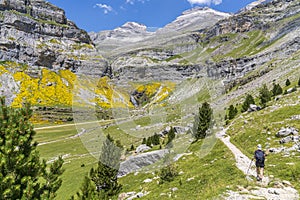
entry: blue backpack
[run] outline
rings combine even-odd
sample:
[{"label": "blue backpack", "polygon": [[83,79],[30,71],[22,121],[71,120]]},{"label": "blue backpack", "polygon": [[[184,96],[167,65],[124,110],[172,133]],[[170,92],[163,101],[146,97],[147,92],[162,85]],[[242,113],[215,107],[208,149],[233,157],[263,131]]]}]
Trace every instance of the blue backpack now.
[{"label": "blue backpack", "polygon": [[265,155],[264,157],[264,152],[260,150],[256,150],[258,151],[255,151],[255,157],[257,162],[259,163],[263,163],[265,158],[264,159]]}]

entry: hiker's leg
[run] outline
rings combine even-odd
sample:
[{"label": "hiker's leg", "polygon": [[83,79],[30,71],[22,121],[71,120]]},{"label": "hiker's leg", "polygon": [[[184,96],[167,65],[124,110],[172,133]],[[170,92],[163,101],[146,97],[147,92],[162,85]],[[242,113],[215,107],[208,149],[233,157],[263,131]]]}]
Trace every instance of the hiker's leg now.
[{"label": "hiker's leg", "polygon": [[261,174],[260,178],[262,179],[264,175],[264,167],[261,167],[260,170],[260,176]]},{"label": "hiker's leg", "polygon": [[260,178],[260,169],[257,165],[256,170],[257,174],[257,178]]}]

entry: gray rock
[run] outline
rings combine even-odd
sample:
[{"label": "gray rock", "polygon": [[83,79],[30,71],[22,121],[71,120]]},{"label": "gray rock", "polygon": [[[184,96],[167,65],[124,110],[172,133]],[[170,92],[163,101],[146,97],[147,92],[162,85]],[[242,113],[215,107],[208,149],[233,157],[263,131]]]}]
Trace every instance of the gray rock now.
[{"label": "gray rock", "polygon": [[136,152],[139,153],[146,151],[151,149],[152,148],[146,145],[147,144],[143,144],[141,145],[136,148]]},{"label": "gray rock", "polygon": [[120,195],[119,193],[118,200],[124,200],[129,196],[125,193],[121,193]]},{"label": "gray rock", "polygon": [[140,192],[136,194],[136,197],[139,198],[143,197],[145,195],[141,192]]},{"label": "gray rock", "polygon": [[291,88],[287,89],[287,93],[291,93],[297,90],[294,86],[293,88]]},{"label": "gray rock", "polygon": [[253,112],[261,110],[261,107],[258,106],[254,104],[250,104],[248,110],[248,112]]},{"label": "gray rock", "polygon": [[2,73],[4,74],[0,75],[0,96],[5,96],[6,98],[6,104],[9,105],[13,102],[14,98],[16,98],[16,94],[18,94],[20,89],[20,83],[16,83],[12,75],[7,73]]},{"label": "gray rock", "polygon": [[293,136],[288,136],[283,138],[279,141],[281,145],[282,144],[288,143],[292,141],[293,141]]},{"label": "gray rock", "polygon": [[300,120],[300,115],[293,115],[291,118],[291,120]]},{"label": "gray rock", "polygon": [[188,127],[175,126],[173,127],[176,134],[182,134],[186,133],[189,129]]},{"label": "gray rock", "polygon": [[286,186],[292,186],[292,185],[289,181],[285,180],[283,180],[282,183]]},{"label": "gray rock", "polygon": [[168,150],[164,149],[163,150],[159,150],[145,153],[134,156],[131,156],[125,161],[120,164],[120,167],[118,175],[119,177],[122,176],[126,175],[126,174],[140,170],[144,167],[149,165],[153,164],[165,156],[168,152]]},{"label": "gray rock", "polygon": [[293,135],[298,135],[298,130],[296,128],[292,127],[287,127],[289,128],[281,128],[276,134],[277,137],[283,137],[288,136],[292,134]]},{"label": "gray rock", "polygon": [[152,179],[146,179],[142,182],[144,183],[148,183],[152,182]]}]

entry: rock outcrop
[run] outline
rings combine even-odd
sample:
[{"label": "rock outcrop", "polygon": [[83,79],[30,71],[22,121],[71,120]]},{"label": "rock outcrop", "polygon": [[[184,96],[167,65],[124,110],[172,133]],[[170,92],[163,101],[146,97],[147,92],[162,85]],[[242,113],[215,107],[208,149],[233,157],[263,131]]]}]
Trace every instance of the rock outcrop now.
[{"label": "rock outcrop", "polygon": [[[72,22],[67,19],[63,10],[43,0],[0,0],[0,47],[1,51],[0,56],[0,60],[6,60],[15,61],[21,63],[26,63],[32,66],[38,66],[50,68],[63,68],[70,69],[75,71],[85,63],[89,54],[95,54],[95,49],[89,36],[84,30],[80,29]],[[94,64],[98,62],[93,62],[93,65],[98,66],[104,72],[105,65]]]},{"label": "rock outcrop", "polygon": [[292,127],[289,127],[285,128],[281,128],[276,134],[277,137],[285,137],[291,135],[298,135],[298,130],[296,128]]},{"label": "rock outcrop", "polygon": [[155,163],[164,157],[168,152],[167,148],[162,150],[153,151],[129,157],[128,159],[120,164],[120,168],[119,171],[118,176],[123,176],[129,173],[134,172],[140,170],[144,167],[148,166]]}]

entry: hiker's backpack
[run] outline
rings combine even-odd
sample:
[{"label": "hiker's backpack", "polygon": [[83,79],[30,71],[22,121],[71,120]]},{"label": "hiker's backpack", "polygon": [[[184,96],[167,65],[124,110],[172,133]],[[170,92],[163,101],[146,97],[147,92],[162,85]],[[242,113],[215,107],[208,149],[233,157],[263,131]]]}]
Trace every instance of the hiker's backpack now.
[{"label": "hiker's backpack", "polygon": [[260,150],[256,150],[258,151],[255,151],[255,157],[257,161],[257,162],[262,163],[263,163],[265,158],[264,157],[264,152]]}]

